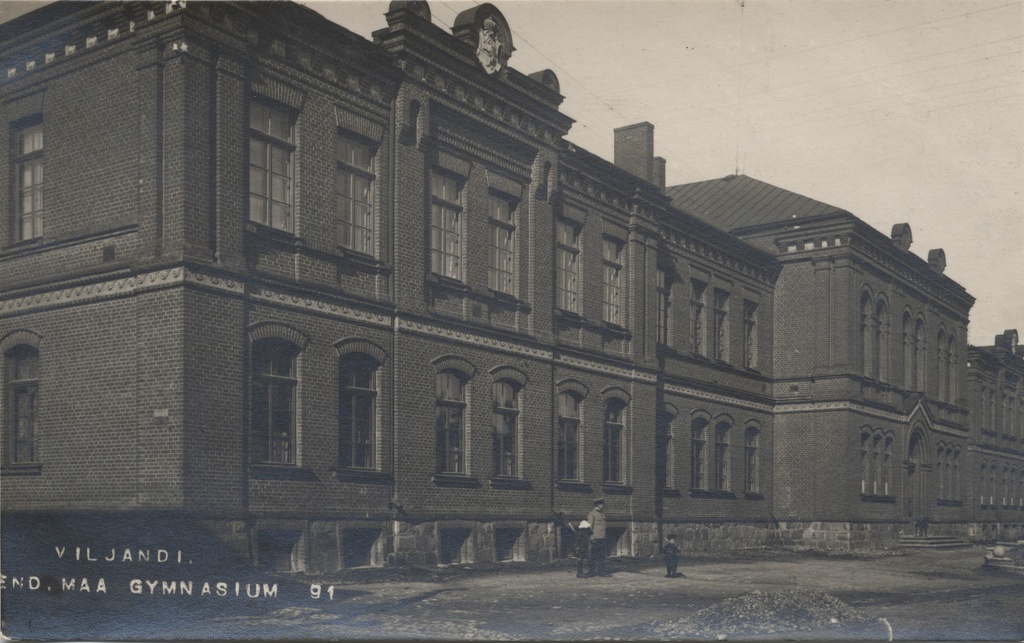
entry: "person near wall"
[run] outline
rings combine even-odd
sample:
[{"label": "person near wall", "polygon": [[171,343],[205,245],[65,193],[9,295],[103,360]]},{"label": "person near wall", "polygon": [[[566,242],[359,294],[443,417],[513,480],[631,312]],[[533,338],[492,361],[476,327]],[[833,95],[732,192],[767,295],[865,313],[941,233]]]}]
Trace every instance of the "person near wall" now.
[{"label": "person near wall", "polygon": [[606,519],[604,513],[604,498],[594,499],[594,506],[586,518],[593,531],[591,538],[591,554],[589,570],[590,574],[604,577],[612,575],[606,572],[606,560],[608,553],[608,542],[606,524]]},{"label": "person near wall", "polygon": [[666,537],[666,541],[662,549],[665,560],[666,570],[666,577],[670,578],[685,577],[685,575],[677,573],[677,568],[681,553],[681,549],[676,543],[676,534],[670,534]]},{"label": "person near wall", "polygon": [[586,520],[582,520],[576,532],[576,540],[573,554],[577,561],[577,578],[586,578],[592,575],[589,570],[585,572],[584,566],[592,567],[591,558],[591,537],[592,533],[590,523]]}]

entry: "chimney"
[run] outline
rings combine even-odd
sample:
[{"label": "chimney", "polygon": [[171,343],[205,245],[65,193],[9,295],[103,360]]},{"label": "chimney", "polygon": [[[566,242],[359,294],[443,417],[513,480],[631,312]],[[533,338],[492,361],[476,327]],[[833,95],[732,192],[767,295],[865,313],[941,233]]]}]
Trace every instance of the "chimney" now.
[{"label": "chimney", "polygon": [[665,190],[666,184],[666,160],[662,157],[654,157],[654,163],[656,184],[662,192]]},{"label": "chimney", "polygon": [[899,223],[892,226],[891,238],[895,246],[904,251],[909,250],[912,242],[912,235],[910,226],[906,223]]},{"label": "chimney", "polygon": [[939,273],[943,273],[946,267],[946,258],[943,249],[942,248],[929,250],[927,260],[932,269]]},{"label": "chimney", "polygon": [[653,136],[654,127],[649,121],[614,129],[614,165],[650,183],[655,183],[658,179],[655,166]]}]

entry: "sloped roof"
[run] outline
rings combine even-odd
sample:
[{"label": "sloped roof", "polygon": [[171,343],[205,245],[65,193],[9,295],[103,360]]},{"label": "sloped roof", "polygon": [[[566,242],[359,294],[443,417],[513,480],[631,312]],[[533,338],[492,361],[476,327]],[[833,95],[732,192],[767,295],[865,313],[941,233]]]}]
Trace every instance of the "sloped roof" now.
[{"label": "sloped roof", "polygon": [[672,200],[674,206],[722,229],[728,231],[754,226],[836,213],[850,214],[840,208],[808,198],[744,175],[730,175],[722,178],[668,187],[665,192]]}]

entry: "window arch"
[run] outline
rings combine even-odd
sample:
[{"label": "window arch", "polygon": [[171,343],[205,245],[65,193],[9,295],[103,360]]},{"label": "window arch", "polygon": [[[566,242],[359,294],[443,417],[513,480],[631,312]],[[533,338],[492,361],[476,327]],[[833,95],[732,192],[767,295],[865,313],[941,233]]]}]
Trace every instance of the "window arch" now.
[{"label": "window arch", "polygon": [[520,382],[512,379],[499,379],[492,384],[493,396],[493,438],[492,443],[493,475],[497,477],[520,477],[520,461],[519,452],[521,444],[518,419],[520,408],[519,394],[522,386]]},{"label": "window arch", "polygon": [[286,339],[271,337],[255,341],[252,346],[251,439],[251,462],[256,463],[297,465],[297,402],[298,374],[297,363],[300,347]]},{"label": "window arch", "polygon": [[4,341],[5,370],[4,375],[6,414],[5,420],[6,430],[5,464],[15,465],[36,463],[38,459],[36,446],[39,393],[39,353],[37,346]]},{"label": "window arch", "polygon": [[626,402],[618,397],[609,397],[605,403],[603,466],[603,481],[610,483],[624,483],[623,468],[623,458],[625,434],[625,414]]},{"label": "window arch", "polygon": [[466,453],[465,442],[467,405],[466,386],[470,376],[465,372],[449,368],[438,372],[436,376],[436,406],[435,417],[436,439],[436,468],[438,473],[447,474],[466,474]]},{"label": "window arch", "polygon": [[339,466],[366,469],[378,469],[378,435],[377,404],[379,359],[364,353],[344,353],[339,360]]},{"label": "window arch", "polygon": [[939,400],[947,400],[948,384],[948,365],[946,353],[947,348],[948,348],[944,329],[940,327],[937,337],[936,346],[936,395]]},{"label": "window arch", "polygon": [[707,472],[707,428],[710,424],[710,415],[696,410],[691,417],[691,489],[708,489]]},{"label": "window arch", "polygon": [[759,448],[760,426],[754,420],[746,424],[744,435],[744,489],[745,493],[755,494],[760,492],[759,477],[760,473]]},{"label": "window arch", "polygon": [[875,373],[875,348],[874,344],[875,336],[872,297],[871,292],[866,290],[861,295],[860,308],[861,344],[862,374],[866,377],[874,377]]},{"label": "window arch", "polygon": [[733,422],[727,415],[716,418],[715,431],[715,475],[714,484],[716,490],[727,491],[731,488],[730,481],[731,474],[730,465],[730,453],[729,446],[730,432]]},{"label": "window arch", "polygon": [[670,404],[666,404],[659,410],[656,437],[656,485],[658,489],[670,489],[675,488],[675,459],[673,438],[674,434],[673,426],[679,411]]},{"label": "window arch", "polygon": [[881,382],[887,382],[889,378],[889,331],[888,306],[885,298],[880,294],[875,308],[873,354],[874,378]]}]

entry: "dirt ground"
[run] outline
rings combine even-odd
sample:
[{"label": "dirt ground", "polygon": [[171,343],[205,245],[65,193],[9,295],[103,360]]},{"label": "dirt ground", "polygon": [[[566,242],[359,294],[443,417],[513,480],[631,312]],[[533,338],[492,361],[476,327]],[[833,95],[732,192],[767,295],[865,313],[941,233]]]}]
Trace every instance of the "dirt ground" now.
[{"label": "dirt ground", "polygon": [[[279,576],[280,593],[275,599],[228,603],[205,600],[156,601],[159,597],[132,596],[124,611],[100,613],[81,607],[82,628],[53,630],[58,618],[66,626],[76,618],[75,603],[67,602],[61,614],[36,607],[35,626],[26,632],[42,638],[59,631],[63,639],[238,638],[574,640],[579,639],[689,639],[888,640],[902,640],[1022,640],[1024,636],[1024,577],[982,569],[984,548],[872,555],[828,555],[762,551],[725,555],[684,557],[680,570],[686,578],[666,578],[659,560],[610,559],[612,577],[576,579],[573,560],[547,565],[516,563],[439,568],[361,569],[332,577]],[[765,611],[764,602],[779,601],[781,611]]]}]

